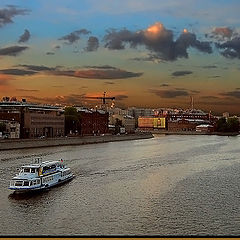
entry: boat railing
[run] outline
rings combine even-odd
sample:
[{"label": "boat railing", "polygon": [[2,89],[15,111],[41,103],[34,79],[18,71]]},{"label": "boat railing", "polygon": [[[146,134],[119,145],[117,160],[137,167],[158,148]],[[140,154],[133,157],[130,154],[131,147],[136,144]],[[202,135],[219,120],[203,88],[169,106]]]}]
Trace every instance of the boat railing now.
[{"label": "boat railing", "polygon": [[42,158],[38,157],[32,160],[33,165],[34,164],[41,164],[42,162]]}]

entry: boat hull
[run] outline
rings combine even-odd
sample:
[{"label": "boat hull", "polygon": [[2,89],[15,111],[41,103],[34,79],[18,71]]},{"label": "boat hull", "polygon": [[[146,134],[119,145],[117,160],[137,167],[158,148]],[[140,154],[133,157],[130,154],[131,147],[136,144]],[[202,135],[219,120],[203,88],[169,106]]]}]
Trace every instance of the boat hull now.
[{"label": "boat hull", "polygon": [[48,185],[43,185],[39,187],[29,188],[30,187],[22,188],[10,187],[7,189],[12,190],[14,191],[14,193],[18,194],[25,193],[41,191],[47,190],[51,188],[56,187],[72,180],[75,176],[76,175],[72,175],[65,179],[59,181],[50,185],[46,184]]}]

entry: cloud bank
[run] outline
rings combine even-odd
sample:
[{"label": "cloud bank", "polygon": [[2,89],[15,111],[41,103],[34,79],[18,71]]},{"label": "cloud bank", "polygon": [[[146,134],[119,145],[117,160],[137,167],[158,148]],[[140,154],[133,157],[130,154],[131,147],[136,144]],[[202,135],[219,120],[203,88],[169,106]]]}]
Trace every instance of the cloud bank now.
[{"label": "cloud bank", "polygon": [[17,56],[24,51],[30,48],[26,46],[10,46],[12,47],[0,48],[0,55],[7,56]]},{"label": "cloud bank", "polygon": [[125,49],[127,44],[132,48],[135,48],[139,45],[145,46],[152,53],[156,55],[160,59],[168,61],[173,61],[179,58],[188,58],[188,54],[187,50],[191,47],[205,53],[212,53],[210,42],[205,42],[197,40],[196,35],[189,32],[185,29],[176,40],[174,40],[173,31],[166,29],[161,23],[157,22],[145,30],[141,30],[136,32],[132,32],[126,29],[118,31],[114,29],[110,29],[104,37],[105,47],[111,50],[120,50]]},{"label": "cloud bank", "polygon": [[74,70],[70,69],[65,69],[62,67],[50,67],[34,65],[27,65],[23,64],[17,66],[21,68],[16,68],[4,69],[0,70],[3,74],[10,75],[17,75],[21,76],[28,75],[32,75],[36,74],[41,73],[58,76],[64,76],[77,78],[98,79],[123,79],[128,78],[139,77],[144,73],[137,73],[124,70],[110,66],[87,66],[87,69],[82,69]]},{"label": "cloud bank", "polygon": [[71,33],[60,38],[59,39],[59,40],[63,40],[67,41],[64,43],[68,44],[72,44],[76,42],[80,39],[80,35],[86,35],[90,33],[91,33],[91,32],[85,29],[82,29],[72,32]]},{"label": "cloud bank", "polygon": [[29,13],[29,10],[25,9],[21,9],[15,6],[10,5],[6,7],[8,8],[4,8],[0,9],[0,28],[6,25],[6,24],[13,23],[13,18],[18,15],[25,15]]}]

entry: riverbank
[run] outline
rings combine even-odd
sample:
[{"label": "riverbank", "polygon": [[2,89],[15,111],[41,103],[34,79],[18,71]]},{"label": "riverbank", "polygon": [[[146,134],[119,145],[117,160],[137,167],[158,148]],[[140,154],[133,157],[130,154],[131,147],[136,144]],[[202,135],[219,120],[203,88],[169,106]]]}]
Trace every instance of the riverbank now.
[{"label": "riverbank", "polygon": [[152,134],[156,134],[173,135],[211,135],[228,136],[236,136],[240,134],[237,132],[205,132],[189,131],[179,131],[175,132],[171,131],[164,131],[160,130],[162,131],[151,131]]},{"label": "riverbank", "polygon": [[91,144],[108,142],[119,141],[135,140],[142,139],[146,139],[153,138],[153,135],[150,133],[135,133],[137,134],[119,135],[114,135],[94,136],[72,137],[53,138],[43,139],[11,139],[1,140],[0,143],[0,151],[5,150],[22,149],[29,148],[50,147],[59,146],[76,145]]}]

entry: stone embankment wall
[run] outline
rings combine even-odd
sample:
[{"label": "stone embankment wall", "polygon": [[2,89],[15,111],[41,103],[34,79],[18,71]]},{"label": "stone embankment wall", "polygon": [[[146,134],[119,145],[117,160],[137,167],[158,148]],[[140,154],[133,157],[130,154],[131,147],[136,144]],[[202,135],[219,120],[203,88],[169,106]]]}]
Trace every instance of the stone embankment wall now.
[{"label": "stone embankment wall", "polygon": [[12,139],[0,140],[0,151],[3,150],[21,149],[26,148],[48,147],[58,146],[77,145],[89,144],[100,143],[118,141],[134,140],[151,138],[154,136],[150,133],[138,133],[140,134],[119,135],[115,135],[95,136],[73,137],[54,138],[44,139],[20,139],[14,140]]},{"label": "stone embankment wall", "polygon": [[151,131],[152,134],[156,134],[157,136],[157,134],[172,135],[211,135],[228,136],[236,136],[240,134],[240,133],[236,132],[205,132],[189,131],[180,131],[174,132],[170,131],[166,131],[160,130],[162,131]]}]

